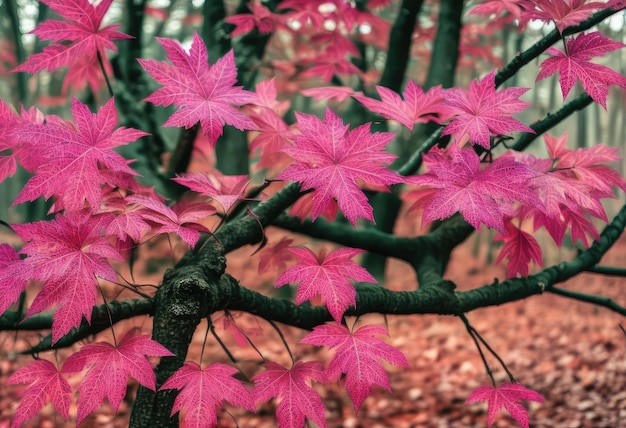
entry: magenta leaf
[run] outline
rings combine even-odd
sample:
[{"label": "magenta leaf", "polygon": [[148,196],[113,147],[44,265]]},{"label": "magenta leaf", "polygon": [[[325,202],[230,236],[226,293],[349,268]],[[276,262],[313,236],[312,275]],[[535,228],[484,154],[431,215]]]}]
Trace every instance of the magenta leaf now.
[{"label": "magenta leaf", "polygon": [[472,148],[461,149],[454,145],[449,150],[449,155],[442,151],[432,150],[424,156],[424,161],[429,169],[429,173],[407,178],[408,182],[427,186],[438,191],[427,194],[428,202],[422,199],[419,203],[425,206],[422,222],[426,224],[438,219],[444,219],[451,216],[457,212],[461,213],[466,221],[477,229],[483,224],[505,234],[504,219],[512,215],[514,202],[517,201],[543,208],[542,202],[531,189],[529,181],[533,178],[540,175],[524,164],[507,157],[500,157],[482,169],[479,157]]},{"label": "magenta leaf", "polygon": [[300,428],[305,426],[305,417],[316,423],[320,428],[326,428],[325,414],[326,409],[318,393],[309,386],[309,381],[313,380],[322,383],[327,382],[321,362],[305,362],[297,361],[291,369],[287,369],[277,363],[269,362],[265,364],[267,370],[254,376],[252,379],[255,383],[253,394],[255,402],[266,402],[273,398],[279,399],[276,411],[278,424],[282,428]]},{"label": "magenta leaf", "polygon": [[626,77],[603,65],[592,63],[590,59],[624,47],[625,44],[610,39],[596,31],[588,34],[581,33],[574,38],[568,39],[566,43],[567,49],[566,53],[556,48],[552,47],[546,51],[553,56],[543,61],[540,65],[541,69],[536,79],[538,81],[558,72],[560,75],[559,80],[564,100],[578,80],[582,83],[583,88],[595,102],[606,108],[606,100],[608,96],[608,85],[617,85],[626,88]]},{"label": "magenta leaf", "polygon": [[131,128],[120,127],[116,129],[117,117],[114,99],[109,100],[96,114],[91,113],[87,106],[74,98],[72,104],[72,113],[76,126],[68,122],[55,121],[42,124],[31,124],[20,127],[17,131],[19,138],[33,142],[41,152],[42,162],[35,171],[35,176],[28,181],[14,202],[16,204],[34,200],[41,196],[49,198],[56,194],[61,198],[63,208],[74,211],[82,210],[86,201],[93,211],[100,209],[101,187],[105,182],[116,186],[115,175],[109,172],[137,175],[128,165],[128,161],[112,149],[126,144],[148,134]]},{"label": "magenta leaf", "polygon": [[[46,69],[50,71],[65,66],[71,66],[80,61],[88,61],[98,66],[98,54],[107,68],[111,69],[106,53],[106,49],[118,52],[113,41],[133,38],[128,35],[117,31],[120,25],[109,25],[101,28],[101,23],[113,0],[102,0],[95,6],[88,0],[39,0],[67,20],[66,21],[46,20],[31,32],[43,40],[51,40],[56,43],[45,47],[41,53],[32,54],[24,63],[17,67],[13,71],[34,73]],[[98,69],[99,74],[103,73]]]},{"label": "magenta leaf", "polygon": [[251,394],[240,381],[231,376],[239,371],[234,368],[221,363],[214,363],[203,369],[193,361],[186,361],[183,366],[179,369],[161,386],[159,390],[170,389],[176,389],[180,390],[174,402],[171,414],[173,415],[180,410],[184,411],[183,420],[187,427],[213,427],[217,425],[216,405],[224,408],[222,401],[227,400],[231,405],[240,406],[254,412],[255,408]]},{"label": "magenta leaf", "polygon": [[365,325],[352,332],[345,326],[334,323],[327,324],[315,327],[313,331],[299,342],[302,343],[328,347],[337,350],[327,369],[329,379],[338,379],[342,373],[346,375],[345,386],[357,412],[365,399],[370,393],[372,385],[378,385],[391,392],[391,387],[387,374],[382,364],[381,360],[397,366],[409,367],[409,363],[402,352],[390,345],[377,338],[376,335],[388,335],[384,327],[373,325]]},{"label": "magenta leaf", "polygon": [[24,422],[37,414],[41,408],[45,406],[48,401],[52,402],[54,407],[64,418],[68,418],[69,408],[71,401],[71,387],[67,381],[58,370],[55,365],[46,360],[35,360],[26,366],[21,368],[13,373],[6,381],[7,385],[11,384],[28,383],[29,385],[23,393],[21,402],[17,408],[12,423],[11,427],[19,427]]},{"label": "magenta leaf", "polygon": [[466,400],[466,404],[482,401],[488,401],[488,428],[492,425],[496,415],[503,406],[519,424],[525,428],[529,428],[528,411],[518,402],[521,400],[544,402],[544,398],[540,394],[533,390],[516,383],[505,383],[498,387],[488,386],[481,386],[474,390]]},{"label": "magenta leaf", "polygon": [[534,133],[532,129],[511,116],[525,109],[531,104],[518,100],[529,88],[520,88],[514,87],[496,91],[494,70],[480,80],[472,80],[469,89],[454,88],[446,90],[444,94],[445,100],[449,107],[451,113],[456,115],[444,130],[444,135],[452,135],[460,146],[468,137],[471,144],[478,144],[486,149],[490,149],[490,136],[505,134],[512,131],[520,131]]},{"label": "magenta leaf", "polygon": [[248,175],[223,175],[216,170],[210,174],[203,172],[184,173],[172,180],[179,184],[183,185],[194,191],[206,196],[210,197],[219,203],[226,214],[234,204],[239,200],[241,200],[250,180]]},{"label": "magenta leaf", "polygon": [[535,262],[538,266],[542,266],[541,248],[533,235],[516,227],[509,221],[505,223],[506,233],[494,239],[505,242],[495,262],[500,263],[505,257],[508,259],[507,270],[507,278],[515,277],[518,273],[523,276],[528,275],[529,269],[528,265],[531,260]]},{"label": "magenta leaf", "polygon": [[151,356],[160,357],[174,355],[147,334],[139,335],[139,330],[135,328],[128,331],[116,346],[102,342],[85,345],[81,350],[69,356],[63,365],[61,372],[66,373],[76,372],[87,369],[79,388],[77,423],[83,421],[87,415],[103,402],[104,398],[108,398],[112,407],[116,412],[125,395],[129,377],[135,378],[141,385],[154,391],[156,387],[156,378],[151,364],[144,356]]},{"label": "magenta leaf", "polygon": [[440,123],[445,119],[449,109],[444,103],[444,98],[441,86],[434,87],[425,92],[413,80],[409,80],[403,94],[404,100],[395,92],[387,88],[380,86],[375,86],[381,98],[381,102],[358,93],[352,96],[364,105],[364,106],[372,111],[380,114],[386,118],[398,121],[412,131],[416,123],[425,123],[431,120]]},{"label": "magenta leaf", "polygon": [[255,102],[257,98],[255,94],[244,90],[239,86],[234,86],[237,80],[237,72],[233,50],[230,51],[213,65],[209,65],[207,49],[199,35],[195,32],[189,55],[177,41],[165,38],[156,38],[167,53],[167,57],[171,64],[154,60],[138,59],[142,67],[162,86],[145,99],[159,106],[175,105],[180,108],[165,122],[164,126],[183,126],[188,129],[200,122],[204,134],[208,136],[210,144],[214,144],[222,134],[225,123],[242,130],[256,129],[248,116],[238,110],[241,105]]},{"label": "magenta leaf", "polygon": [[390,133],[370,133],[370,123],[360,126],[350,131],[340,118],[328,108],[323,121],[313,115],[296,113],[301,135],[296,135],[295,146],[282,150],[294,159],[294,163],[281,172],[276,178],[280,180],[290,180],[302,183],[302,190],[314,189],[313,200],[312,217],[314,221],[334,199],[345,216],[355,226],[358,218],[373,220],[372,209],[358,183],[359,180],[372,184],[385,186],[402,182],[404,178],[382,165],[394,160],[396,156],[382,151],[394,136]]},{"label": "magenta leaf", "polygon": [[83,317],[90,322],[92,309],[97,300],[98,277],[112,281],[118,277],[107,259],[123,260],[121,255],[102,234],[106,218],[90,216],[83,213],[70,213],[66,215],[58,215],[52,220],[11,226],[26,243],[19,252],[28,256],[21,262],[25,269],[19,276],[22,280],[36,279],[43,282],[43,288],[36,296],[28,311],[27,317],[52,307],[56,308],[53,315],[52,334],[53,343],[74,327],[79,327]]},{"label": "magenta leaf", "polygon": [[350,280],[366,282],[376,282],[375,278],[355,262],[350,259],[364,251],[362,250],[347,248],[341,248],[327,255],[323,252],[317,256],[307,248],[290,248],[291,252],[295,254],[301,260],[298,264],[284,271],[276,281],[275,287],[280,287],[288,283],[299,284],[298,290],[296,294],[296,303],[301,304],[306,301],[311,300],[318,294],[322,296],[322,300],[335,320],[340,323],[344,313],[350,306],[356,306],[356,292]]}]

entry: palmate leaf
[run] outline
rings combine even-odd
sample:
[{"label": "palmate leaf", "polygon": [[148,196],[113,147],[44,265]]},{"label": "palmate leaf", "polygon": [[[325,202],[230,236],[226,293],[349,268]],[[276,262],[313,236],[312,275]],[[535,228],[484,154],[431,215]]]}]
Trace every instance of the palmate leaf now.
[{"label": "palmate leaf", "polygon": [[317,255],[307,248],[290,248],[290,251],[300,259],[298,264],[284,271],[276,281],[275,287],[280,287],[289,283],[299,284],[295,303],[300,304],[313,299],[317,295],[322,295],[322,300],[335,320],[340,323],[344,313],[350,306],[356,306],[356,292],[350,280],[369,282],[376,282],[375,278],[364,268],[350,259],[363,252],[363,250],[348,248],[341,248],[328,254],[322,253]]},{"label": "palmate leaf", "polygon": [[107,218],[89,215],[85,213],[69,213],[65,215],[57,215],[52,221],[43,221],[11,226],[26,243],[19,252],[28,256],[21,262],[22,268],[17,274],[17,278],[26,281],[33,279],[43,282],[43,287],[35,298],[28,311],[27,317],[52,307],[56,307],[53,317],[52,338],[54,343],[72,328],[80,326],[83,316],[89,323],[97,295],[98,277],[113,281],[117,278],[115,270],[110,266],[108,259],[124,260],[120,254],[102,234]]},{"label": "palmate leaf", "polygon": [[58,43],[45,47],[42,52],[30,55],[26,62],[12,70],[33,73],[46,69],[50,71],[65,66],[71,66],[77,61],[84,61],[86,56],[88,61],[97,64],[98,60],[98,53],[110,70],[110,65],[106,56],[106,50],[118,51],[113,41],[132,38],[132,36],[118,32],[119,25],[109,25],[101,28],[102,19],[109,8],[113,0],[102,0],[96,5],[91,4],[88,0],[39,0],[68,21],[46,20],[31,32],[43,40],[51,40]]},{"label": "palmate leaf", "polygon": [[514,383],[505,383],[498,387],[488,386],[481,386],[472,392],[466,401],[467,404],[482,401],[488,401],[488,428],[492,425],[496,415],[503,406],[519,424],[525,428],[529,428],[528,411],[518,402],[521,400],[544,402],[544,398],[534,390],[527,388],[520,384]]},{"label": "palmate leaf", "polygon": [[588,34],[581,33],[574,38],[567,39],[567,53],[552,46],[546,51],[552,55],[540,64],[541,70],[537,76],[536,82],[558,72],[560,75],[559,80],[564,100],[578,80],[580,81],[584,89],[594,101],[606,109],[606,100],[608,96],[608,85],[617,85],[626,88],[626,78],[608,67],[590,62],[590,59],[624,47],[626,44],[615,41],[596,31]]},{"label": "palmate leaf", "polygon": [[470,143],[479,145],[488,150],[490,149],[490,136],[505,134],[512,131],[534,132],[531,128],[511,116],[525,109],[531,105],[518,99],[522,95],[529,89],[513,87],[496,91],[495,70],[479,80],[473,80],[467,90],[459,88],[452,88],[445,91],[444,95],[450,113],[456,115],[444,130],[444,135],[452,135],[460,146],[466,142],[468,137]]},{"label": "palmate leaf", "polygon": [[402,182],[404,178],[382,165],[392,162],[397,156],[382,151],[395,135],[390,133],[370,133],[370,123],[360,126],[350,131],[339,116],[327,108],[323,121],[314,115],[295,113],[301,134],[295,137],[295,146],[282,150],[294,159],[294,163],[289,166],[275,178],[282,180],[289,180],[301,183],[303,190],[313,189],[313,199],[312,216],[313,220],[319,216],[334,199],[345,216],[355,226],[358,218],[373,220],[372,209],[359,185],[359,179],[369,184],[385,186]]},{"label": "palmate leaf", "polygon": [[377,91],[381,97],[381,101],[365,96],[360,93],[356,93],[352,96],[360,102],[367,108],[389,119],[396,120],[412,131],[415,124],[421,123],[425,123],[431,120],[440,123],[445,120],[449,110],[444,103],[444,98],[441,86],[436,86],[425,92],[413,80],[409,80],[403,94],[404,100],[395,92],[387,88],[380,86],[376,86]]},{"label": "palmate leaf", "polygon": [[321,362],[305,362],[297,361],[291,369],[287,369],[277,363],[269,362],[265,364],[267,370],[254,376],[252,379],[255,383],[253,394],[255,402],[265,402],[278,397],[279,401],[276,409],[277,419],[280,428],[300,428],[305,426],[305,417],[316,423],[320,428],[327,428],[325,417],[326,409],[319,395],[308,383],[312,380],[322,383],[328,382]]},{"label": "palmate leaf", "polygon": [[224,175],[215,170],[210,173],[200,172],[184,173],[171,180],[203,195],[210,197],[220,205],[226,214],[234,204],[239,200],[241,200],[250,180],[248,175]]},{"label": "palmate leaf", "polygon": [[213,427],[217,425],[217,419],[216,406],[224,407],[222,402],[227,401],[232,405],[239,406],[254,412],[255,408],[251,394],[241,382],[231,376],[239,371],[234,368],[221,363],[214,363],[203,369],[193,361],[186,361],[183,366],[179,369],[161,386],[160,391],[167,389],[176,389],[180,390],[176,398],[171,412],[172,416],[177,412],[184,411],[182,418],[187,428],[198,428]]},{"label": "palmate leaf", "polygon": [[37,414],[41,408],[45,406],[48,401],[51,401],[54,407],[64,418],[68,417],[69,409],[71,402],[71,388],[68,382],[58,370],[55,365],[46,360],[35,360],[26,366],[21,368],[12,374],[6,381],[6,385],[24,383],[29,384],[22,396],[22,400],[16,410],[12,422],[11,427],[20,427],[24,422]]},{"label": "palmate leaf", "polygon": [[167,58],[170,63],[147,59],[137,60],[150,76],[163,86],[148,96],[145,100],[159,106],[175,105],[180,108],[169,117],[163,126],[182,126],[190,128],[200,121],[203,133],[207,135],[210,143],[214,144],[222,134],[225,123],[241,130],[252,130],[256,127],[247,115],[238,110],[240,106],[258,101],[256,95],[252,92],[244,90],[239,86],[234,86],[237,80],[237,71],[233,51],[230,51],[213,65],[209,65],[207,49],[199,35],[195,32],[188,54],[177,41],[165,38],[156,38],[167,53]]},{"label": "palmate leaf", "polygon": [[112,149],[136,140],[148,134],[138,130],[122,127],[117,127],[117,114],[113,98],[103,105],[97,113],[93,114],[86,105],[73,98],[72,105],[73,124],[56,119],[43,124],[26,124],[16,129],[16,136],[38,146],[40,163],[34,171],[35,175],[26,184],[15,200],[14,204],[31,201],[41,196],[47,199],[55,195],[59,196],[62,203],[56,206],[57,209],[64,208],[71,211],[82,211],[86,201],[93,211],[100,209],[101,187],[104,183],[116,184],[115,175],[109,173],[139,175],[128,166],[128,161]]},{"label": "palmate leaf", "polygon": [[500,157],[483,168],[480,164],[480,158],[472,148],[462,149],[453,144],[448,151],[434,149],[424,156],[424,162],[429,171],[424,174],[407,178],[407,182],[427,186],[438,191],[427,194],[427,200],[422,199],[419,203],[426,207],[422,219],[423,223],[427,224],[435,220],[448,218],[459,211],[467,222],[477,229],[483,224],[505,234],[504,219],[513,214],[513,204],[517,201],[543,208],[543,203],[530,187],[530,179],[540,175],[524,164],[507,157]]},{"label": "palmate leaf", "polygon": [[595,11],[606,6],[607,3],[583,0],[532,0],[528,2],[535,7],[528,10],[525,15],[529,19],[538,19],[547,23],[554,22],[557,28],[561,33],[566,27],[576,25],[590,17]]},{"label": "palmate leaf", "polygon": [[409,367],[408,361],[402,352],[390,345],[377,338],[376,335],[388,335],[384,327],[373,325],[364,325],[352,333],[346,326],[334,323],[327,324],[315,327],[300,343],[311,344],[336,349],[336,353],[328,365],[327,372],[329,379],[338,379],[342,373],[346,375],[345,386],[357,412],[365,399],[370,393],[372,385],[378,385],[389,391],[392,391],[387,374],[381,362],[382,360],[397,366]]},{"label": "palmate leaf", "polygon": [[542,265],[541,249],[536,239],[529,233],[520,229],[507,221],[505,224],[506,230],[505,234],[497,236],[493,241],[500,241],[505,242],[495,262],[500,263],[505,257],[508,259],[507,270],[507,278],[515,277],[518,273],[523,276],[527,276],[529,272],[529,261],[534,261],[538,266]]},{"label": "palmate leaf", "polygon": [[153,340],[146,334],[140,336],[138,329],[131,329],[122,338],[116,346],[104,342],[94,343],[83,346],[81,350],[69,356],[62,367],[61,372],[66,373],[77,372],[87,368],[87,371],[79,387],[79,393],[77,419],[78,424],[107,397],[112,407],[116,412],[125,395],[129,377],[135,378],[141,385],[154,391],[156,387],[156,376],[150,363],[144,356],[174,356],[165,347]]}]

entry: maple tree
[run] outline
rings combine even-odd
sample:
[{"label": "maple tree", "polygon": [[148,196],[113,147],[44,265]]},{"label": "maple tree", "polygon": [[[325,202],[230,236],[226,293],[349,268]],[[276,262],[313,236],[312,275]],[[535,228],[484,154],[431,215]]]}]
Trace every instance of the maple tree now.
[{"label": "maple tree", "polygon": [[[362,315],[446,314],[459,318],[476,346],[492,385],[476,388],[466,402],[488,401],[487,424],[491,426],[502,406],[522,426],[529,427],[529,415],[519,400],[544,401],[541,393],[518,383],[504,361],[472,325],[468,312],[548,292],[595,303],[626,316],[626,307],[601,296],[561,291],[556,285],[596,266],[626,227],[626,206],[610,219],[602,202],[626,188],[626,181],[611,164],[619,159],[618,149],[591,142],[590,147],[568,148],[568,132],[557,136],[550,130],[566,117],[594,102],[609,109],[612,90],[626,87],[626,78],[610,67],[593,61],[626,46],[594,28],[626,7],[623,1],[547,0],[484,1],[464,9],[462,1],[253,0],[232,11],[226,2],[204,2],[201,28],[190,19],[179,40],[148,31],[156,22],[178,19],[144,2],[119,2],[130,22],[102,26],[114,0],[39,0],[62,19],[43,19],[31,33],[52,43],[12,68],[15,76],[49,70],[48,79],[59,79],[69,114],[62,116],[23,106],[43,101],[23,98],[21,107],[0,99],[0,180],[19,180],[22,169],[30,175],[12,205],[47,199],[49,219],[5,225],[21,244],[0,244],[0,330],[50,330],[50,334],[21,352],[37,358],[8,377],[7,384],[27,384],[12,423],[15,427],[35,416],[49,400],[65,419],[75,399],[78,424],[105,401],[117,412],[131,377],[140,384],[130,426],[216,426],[227,404],[255,412],[256,404],[275,400],[276,420],[281,427],[326,426],[325,406],[318,389],[329,383],[341,384],[357,413],[374,388],[392,389],[385,365],[411,366],[401,350],[388,343],[384,316],[379,325],[363,321]],[[463,291],[445,277],[451,251],[473,233],[488,228],[498,232],[493,242],[503,242],[495,263],[506,261],[506,279]],[[532,116],[526,94],[537,89],[502,85],[538,58],[537,82],[558,73],[564,105],[544,118]],[[477,49],[472,31],[480,26],[487,36],[514,29],[524,31],[531,23],[543,26],[533,45],[509,58],[495,56],[487,45]],[[173,263],[158,284],[136,284],[132,274],[138,251],[165,236]],[[229,254],[249,244],[260,274],[273,275],[275,288],[297,288],[291,301],[225,271]],[[390,291],[371,254],[403,260],[415,271],[415,291]],[[232,364],[187,354],[194,334],[203,319]],[[568,239],[580,248],[578,256],[543,268],[542,243],[534,234],[542,229],[560,249]],[[278,329],[288,360],[268,361],[254,337],[265,330]],[[242,369],[221,334],[243,347],[252,346],[259,356],[254,372]],[[413,236],[399,236],[394,229],[402,199],[421,230]],[[468,58],[480,51],[495,61],[483,73],[462,74]],[[120,321],[146,315],[153,316],[152,331],[122,330]],[[309,331],[298,343],[287,343],[277,322]],[[324,363],[299,350],[304,344],[329,349],[333,355]],[[496,380],[487,354],[496,359],[509,381]],[[542,133],[547,156],[528,149]],[[68,381],[69,373],[84,372],[76,391]],[[69,347],[74,351],[59,363],[57,349]],[[294,235],[274,242],[276,227]],[[463,76],[468,85],[452,87],[455,76]],[[242,321],[241,312],[254,317],[253,328]],[[583,94],[567,101],[579,81]],[[600,234],[594,219],[609,223]],[[131,279],[122,274],[123,263],[130,269]],[[422,29],[420,17],[434,24]],[[492,15],[488,23],[475,16]]]}]

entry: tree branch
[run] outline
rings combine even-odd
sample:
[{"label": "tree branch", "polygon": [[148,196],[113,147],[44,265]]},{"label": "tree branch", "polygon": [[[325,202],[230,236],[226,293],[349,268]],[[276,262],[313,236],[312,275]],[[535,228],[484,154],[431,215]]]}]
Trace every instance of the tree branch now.
[{"label": "tree branch", "polygon": [[595,305],[605,307],[626,317],[626,308],[618,304],[612,299],[605,296],[582,293],[557,287],[549,287],[546,291],[572,299],[594,304]]}]

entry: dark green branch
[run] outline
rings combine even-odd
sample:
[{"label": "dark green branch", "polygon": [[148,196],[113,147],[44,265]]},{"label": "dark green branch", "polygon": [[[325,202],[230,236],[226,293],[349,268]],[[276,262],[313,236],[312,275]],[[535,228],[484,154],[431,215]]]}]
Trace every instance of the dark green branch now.
[{"label": "dark green branch", "polygon": [[[453,292],[454,284],[448,281],[441,281],[434,275],[434,284],[421,284],[417,291],[395,292],[374,284],[356,284],[357,300],[356,308],[349,308],[345,315],[361,315],[369,313],[396,314],[456,314],[469,312],[479,308],[507,303],[550,291],[555,284],[563,282],[595,265],[619,238],[626,225],[626,205],[602,233],[599,241],[594,242],[590,248],[580,253],[574,260],[549,267],[537,274],[522,278],[514,278],[466,291]],[[290,301],[266,296],[242,286],[232,276],[224,274],[215,286],[206,285],[210,288],[210,299],[203,303],[193,287],[185,292],[194,297],[197,307],[186,309],[184,304],[172,305],[177,319],[182,320],[197,310],[201,311],[197,317],[206,317],[219,310],[242,310],[266,319],[309,330],[332,319],[325,307],[306,304],[299,306]],[[111,310],[114,322],[141,314],[151,314],[154,308],[152,300],[139,300],[127,302],[112,302]],[[449,221],[450,226],[437,228],[428,238],[430,243],[445,242],[438,247],[433,244],[434,251],[447,251],[447,247],[454,246],[445,241],[452,235],[464,235],[469,227],[455,217]],[[109,327],[107,316],[101,304],[94,313],[91,327],[84,325],[79,329],[81,339]],[[599,295],[585,300],[624,314],[624,308]],[[186,280],[187,287],[196,282],[208,284],[206,280],[194,274],[191,278],[187,268],[175,275]],[[57,343],[55,347],[67,346],[79,340],[78,333],[72,332]],[[0,319],[5,321],[2,330],[14,330],[10,312]],[[50,349],[50,343],[38,345],[32,352]],[[46,320],[38,319],[39,326],[51,326],[51,319]],[[180,330],[173,329],[176,336],[180,336]],[[172,271],[169,276],[164,281],[171,281]]]},{"label": "dark green branch", "polygon": [[[90,325],[84,320],[79,328],[74,329],[53,344],[51,335],[47,335],[37,345],[23,353],[32,354],[52,349],[57,349],[70,346],[83,339],[96,334],[111,327],[109,316],[106,307],[103,303],[102,305],[94,306]],[[134,299],[120,301],[114,300],[108,303],[113,324],[123,320],[142,315],[154,315],[154,303],[152,299]],[[0,330],[45,330],[52,328],[53,313],[39,314],[29,318],[20,323],[15,319],[15,312],[9,311],[0,317]]]},{"label": "dark green branch", "polygon": [[357,230],[348,225],[337,223],[332,223],[320,218],[313,222],[307,219],[303,221],[298,218],[282,214],[271,222],[272,225],[297,233],[304,234],[314,238],[328,241],[349,247],[358,248],[381,255],[407,261],[414,259],[416,254],[421,251],[420,238],[410,238],[395,236],[372,228]]},{"label": "dark green branch", "polygon": [[546,291],[569,298],[593,304],[599,306],[605,307],[626,317],[626,308],[618,304],[612,299],[606,296],[587,294],[556,287],[549,287]]},{"label": "dark green branch", "polygon": [[552,114],[548,114],[545,118],[538,121],[529,126],[536,132],[535,134],[527,133],[522,134],[516,143],[512,147],[513,150],[518,151],[523,151],[540,135],[552,128],[575,112],[583,109],[593,102],[588,94],[584,93],[561,107],[558,111]]},{"label": "dark green branch", "polygon": [[587,270],[587,272],[610,276],[626,277],[626,268],[622,268],[609,266],[605,266],[597,265]]},{"label": "dark green branch", "polygon": [[537,274],[522,278],[512,278],[503,282],[479,288],[465,294],[461,301],[461,307],[466,311],[485,306],[496,305],[524,298],[547,291],[554,285],[565,281],[595,266],[621,235],[626,225],[626,204],[610,224],[606,226],[600,237],[600,241],[595,241],[588,249],[580,253],[576,258],[569,262],[563,262],[559,264],[545,269]]},{"label": "dark green branch", "polygon": [[438,26],[436,35],[433,45],[432,52],[427,79],[424,85],[424,90],[430,89],[434,86],[441,84],[445,89],[453,86],[459,51],[459,45],[462,26],[463,4],[464,0],[449,0],[439,3],[440,10],[437,24]]}]

